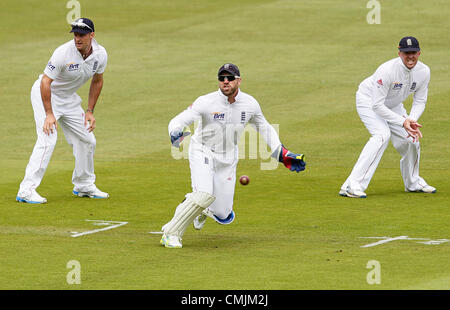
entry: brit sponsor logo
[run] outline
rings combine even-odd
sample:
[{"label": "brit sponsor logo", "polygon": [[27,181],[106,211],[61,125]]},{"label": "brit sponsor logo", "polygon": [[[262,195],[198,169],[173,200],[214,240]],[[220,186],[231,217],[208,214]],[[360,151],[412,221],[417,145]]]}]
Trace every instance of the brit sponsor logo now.
[{"label": "brit sponsor logo", "polygon": [[225,113],[217,112],[213,112],[213,119],[216,120],[224,120],[225,116]]},{"label": "brit sponsor logo", "polygon": [[393,85],[393,90],[398,90],[402,88],[403,84],[399,82],[394,82]]},{"label": "brit sponsor logo", "polygon": [[77,64],[72,62],[72,63],[67,64],[68,68],[68,71],[78,71],[80,68],[80,64]]},{"label": "brit sponsor logo", "polygon": [[98,65],[98,61],[95,61],[93,67],[93,72],[96,72]]},{"label": "brit sponsor logo", "polygon": [[416,87],[416,82],[413,82],[410,89],[412,91],[414,91]]}]

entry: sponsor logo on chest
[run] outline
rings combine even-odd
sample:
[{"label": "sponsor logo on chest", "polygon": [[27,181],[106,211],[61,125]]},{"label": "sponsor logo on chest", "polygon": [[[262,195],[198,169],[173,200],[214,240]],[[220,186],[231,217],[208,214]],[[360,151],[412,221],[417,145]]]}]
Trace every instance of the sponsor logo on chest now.
[{"label": "sponsor logo on chest", "polygon": [[416,87],[416,82],[413,82],[411,86],[410,91],[414,91]]},{"label": "sponsor logo on chest", "polygon": [[398,90],[402,88],[403,84],[399,82],[394,82],[393,85],[393,90]]},{"label": "sponsor logo on chest", "polygon": [[211,113],[213,114],[213,119],[216,120],[224,120],[225,118],[225,113],[219,112],[215,112]]},{"label": "sponsor logo on chest", "polygon": [[78,71],[80,68],[80,64],[79,64],[72,62],[68,64],[67,65],[68,69],[66,69],[70,72],[71,71]]}]

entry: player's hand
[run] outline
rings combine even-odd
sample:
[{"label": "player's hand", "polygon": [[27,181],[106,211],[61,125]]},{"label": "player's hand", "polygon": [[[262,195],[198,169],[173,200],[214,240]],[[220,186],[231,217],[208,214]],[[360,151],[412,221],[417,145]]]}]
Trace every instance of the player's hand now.
[{"label": "player's hand", "polygon": [[302,154],[295,154],[289,151],[282,145],[281,147],[281,151],[279,157],[279,161],[283,163],[286,167],[292,171],[296,171],[297,173],[301,171],[305,170],[306,163],[304,160],[304,155]]},{"label": "player's hand", "polygon": [[55,118],[53,113],[48,113],[50,114],[47,114],[44,122],[43,129],[44,133],[48,135],[53,134],[53,131],[57,129],[57,123],[56,118]]},{"label": "player's hand", "polygon": [[423,137],[423,136],[420,130],[420,129],[422,126],[422,125],[413,120],[406,118],[403,124],[403,126],[407,132],[408,134],[407,138],[412,137],[414,143],[415,142],[420,140],[418,139]]},{"label": "player's hand", "polygon": [[95,118],[93,114],[93,112],[86,112],[85,115],[85,121],[84,126],[86,127],[89,123],[88,132],[92,132],[96,127],[96,122]]},{"label": "player's hand", "polygon": [[185,137],[189,135],[191,133],[188,131],[184,132],[181,130],[177,129],[173,131],[172,131],[170,135],[170,137],[172,145],[178,148],[179,148],[182,141],[183,141]]}]

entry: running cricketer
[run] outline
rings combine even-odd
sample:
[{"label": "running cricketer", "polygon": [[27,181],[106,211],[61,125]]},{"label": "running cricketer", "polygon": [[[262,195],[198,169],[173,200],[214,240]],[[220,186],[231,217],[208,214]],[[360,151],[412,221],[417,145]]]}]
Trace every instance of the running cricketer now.
[{"label": "running cricketer", "polygon": [[179,204],[171,221],[162,227],[163,235],[160,243],[169,248],[181,248],[183,235],[187,227],[193,222],[195,229],[201,229],[209,215],[220,224],[229,224],[234,221],[233,201],[236,179],[236,168],[238,161],[238,146],[239,138],[247,123],[253,125],[269,146],[273,152],[272,156],[281,162],[292,171],[300,172],[304,170],[306,165],[302,154],[295,154],[290,152],[281,144],[277,132],[266,120],[257,101],[251,96],[241,91],[239,87],[241,83],[240,71],[236,65],[227,62],[218,70],[219,90],[197,98],[191,106],[170,121],[168,129],[172,144],[177,147],[189,132],[183,132],[184,128],[198,120],[198,125],[189,145],[189,161],[191,173],[192,192],[185,195],[185,199]]},{"label": "running cricketer", "polygon": [[[356,108],[361,120],[371,135],[371,137],[363,149],[350,175],[340,188],[339,195],[355,198],[366,198],[367,196],[365,192],[387,146],[390,139],[395,149],[401,154],[400,168],[406,192],[414,192],[435,193],[436,189],[426,183],[419,175],[420,146],[419,139],[423,137],[420,130],[422,126],[417,122],[424,111],[427,100],[428,86],[430,79],[430,68],[418,60],[421,53],[418,40],[414,37],[409,36],[401,39],[398,48],[398,57],[388,61],[381,65],[372,76],[365,79],[359,86],[356,96]],[[411,111],[407,114],[403,102],[413,93],[413,101]]]},{"label": "running cricketer", "polygon": [[[75,168],[73,172],[72,181],[74,185],[73,194],[80,197],[101,198],[109,198],[108,194],[99,190],[95,184],[94,164],[93,160],[96,142],[93,132],[95,125],[94,109],[103,86],[103,75],[107,62],[107,54],[105,49],[96,42],[93,22],[87,18],[80,18],[71,24],[72,28],[70,32],[74,34],[74,39],[58,47],[54,52],[44,71],[35,82],[31,90],[31,99],[36,125],[37,139],[17,195],[16,200],[20,202],[41,204],[47,202],[46,198],[40,196],[36,190],[43,178],[53,152],[57,139],[57,130],[58,124],[62,129],[67,141],[72,148],[75,159]],[[89,93],[88,107],[85,113],[81,106],[81,98],[75,92],[92,77]]]}]

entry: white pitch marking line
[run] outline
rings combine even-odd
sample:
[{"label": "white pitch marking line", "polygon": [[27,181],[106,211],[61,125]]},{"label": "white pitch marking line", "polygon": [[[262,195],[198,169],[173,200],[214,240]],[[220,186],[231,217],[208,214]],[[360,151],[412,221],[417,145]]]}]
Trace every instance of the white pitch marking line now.
[{"label": "white pitch marking line", "polygon": [[385,239],[378,241],[374,243],[369,244],[361,246],[362,247],[370,247],[382,244],[393,241],[398,240],[404,240],[408,238],[408,236],[400,236],[396,237],[392,237],[394,238],[388,237],[384,237]]},{"label": "white pitch marking line", "polygon": [[163,232],[161,231],[157,231],[153,232],[148,232],[151,234],[163,234]]},{"label": "white pitch marking line", "polygon": [[395,238],[387,237],[360,237],[358,238],[371,239],[384,239],[377,242],[369,244],[360,247],[370,247],[389,242],[396,240],[423,240],[416,243],[418,243],[430,245],[435,245],[445,243],[450,241],[450,239],[440,239],[434,240],[427,238],[411,238],[407,236],[401,236],[397,237],[393,237]]},{"label": "white pitch marking line", "polygon": [[113,225],[99,229],[88,231],[85,232],[72,234],[71,237],[77,237],[81,236],[95,233],[108,230],[122,226],[123,226],[129,223],[127,222],[114,221],[94,220],[84,220],[86,221],[97,222],[99,223],[93,225],[105,225],[113,223],[115,223],[115,225]]},{"label": "white pitch marking line", "polygon": [[420,243],[430,245],[438,245],[442,243],[445,243],[450,241],[450,239],[438,239],[436,240],[432,240],[420,242],[417,243]]}]

